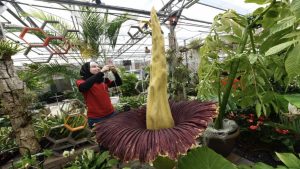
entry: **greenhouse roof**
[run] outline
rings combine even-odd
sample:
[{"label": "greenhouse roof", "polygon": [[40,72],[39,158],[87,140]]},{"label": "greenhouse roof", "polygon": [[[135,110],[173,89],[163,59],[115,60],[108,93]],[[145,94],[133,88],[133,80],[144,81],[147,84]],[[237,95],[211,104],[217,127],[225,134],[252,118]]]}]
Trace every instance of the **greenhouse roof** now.
[{"label": "greenhouse roof", "polygon": [[[167,18],[177,11],[183,9],[175,29],[177,41],[179,46],[183,46],[193,39],[200,38],[204,38],[209,32],[211,23],[215,15],[229,9],[233,9],[243,15],[249,13],[258,7],[254,4],[246,4],[241,0],[215,0],[213,1],[205,0],[198,1],[186,0],[102,0],[102,4],[98,5],[93,2],[81,0],[28,0],[24,1],[20,0],[0,0],[0,21],[3,25],[6,38],[10,39],[21,44],[24,49],[13,57],[15,65],[22,65],[23,63],[42,62],[53,62],[75,64],[80,64],[85,61],[80,55],[79,51],[72,48],[65,54],[57,54],[51,55],[45,47],[28,49],[28,44],[20,38],[21,32],[24,27],[43,27],[44,21],[31,17],[23,13],[31,13],[34,11],[42,11],[47,14],[59,18],[63,21],[72,26],[72,30],[81,30],[79,26],[80,25],[79,6],[87,6],[97,8],[97,12],[104,13],[108,9],[109,17],[113,18],[126,13],[129,18],[122,26],[120,30],[116,45],[114,49],[107,43],[102,43],[103,50],[111,61],[120,60],[140,59],[147,60],[150,58],[150,54],[145,53],[145,46],[151,50],[151,35],[139,32],[140,24],[149,20],[149,14],[152,7],[155,7],[161,20],[162,30],[164,33],[166,49],[168,46],[168,34],[169,32]],[[49,30],[54,29],[50,24],[46,24],[44,28]],[[133,38],[135,33],[140,33],[141,37]],[[26,41],[34,40],[33,37],[28,36]]]}]

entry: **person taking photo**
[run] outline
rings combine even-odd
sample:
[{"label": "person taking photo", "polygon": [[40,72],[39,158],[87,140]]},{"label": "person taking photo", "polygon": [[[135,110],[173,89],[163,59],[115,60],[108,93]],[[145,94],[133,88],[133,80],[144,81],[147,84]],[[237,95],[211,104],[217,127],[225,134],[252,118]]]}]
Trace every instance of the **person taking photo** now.
[{"label": "person taking photo", "polygon": [[[82,65],[80,72],[81,79],[77,80],[76,84],[80,92],[83,94],[86,106],[87,106],[87,110],[88,124],[90,128],[93,128],[94,124],[100,122],[109,118],[115,115],[115,111],[111,102],[109,93],[108,88],[114,87],[122,85],[122,81],[114,65],[106,65],[101,67],[95,62],[87,62]],[[105,77],[105,73],[109,71],[112,72],[115,78],[116,79],[112,81]]]}]

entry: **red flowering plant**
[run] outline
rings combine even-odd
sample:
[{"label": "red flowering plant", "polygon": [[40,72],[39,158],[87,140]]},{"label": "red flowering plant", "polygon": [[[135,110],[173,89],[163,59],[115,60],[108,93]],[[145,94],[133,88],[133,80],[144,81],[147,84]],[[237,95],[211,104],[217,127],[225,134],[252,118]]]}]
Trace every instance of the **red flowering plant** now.
[{"label": "red flowering plant", "polygon": [[227,118],[234,120],[238,123],[241,129],[241,131],[250,131],[255,132],[253,131],[261,130],[261,126],[263,125],[266,118],[263,115],[257,118],[257,117],[254,113],[244,114],[239,114],[231,112],[228,116]]},{"label": "red flowering plant", "polygon": [[240,113],[236,113],[230,112],[232,113],[229,113],[227,118],[234,120],[235,120],[240,127],[241,132],[241,136],[246,140],[249,140],[246,138],[250,138],[258,140],[265,143],[277,145],[281,144],[282,145],[288,150],[294,151],[295,144],[299,141],[299,136],[295,131],[288,127],[274,122],[280,120],[273,117],[266,117],[262,115],[259,117],[254,113],[248,113],[244,114]]}]

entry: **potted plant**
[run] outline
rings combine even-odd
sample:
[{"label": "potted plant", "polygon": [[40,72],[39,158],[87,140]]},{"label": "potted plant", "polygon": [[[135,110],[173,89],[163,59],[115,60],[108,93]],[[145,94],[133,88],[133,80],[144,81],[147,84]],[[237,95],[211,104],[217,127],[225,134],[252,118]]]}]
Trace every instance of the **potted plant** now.
[{"label": "potted plant", "polygon": [[256,11],[250,16],[242,16],[233,11],[230,10],[222,14],[217,15],[212,26],[211,34],[207,36],[200,50],[201,56],[201,60],[200,67],[198,72],[199,78],[198,96],[200,99],[211,98],[211,96],[216,96],[219,103],[219,113],[213,124],[209,127],[207,129],[203,136],[204,140],[208,146],[224,156],[229,155],[233,148],[235,143],[235,141],[239,134],[239,129],[237,124],[233,121],[226,119],[227,108],[235,106],[235,103],[230,96],[235,96],[243,86],[240,82],[240,67],[244,66],[243,62],[245,58],[258,55],[254,43],[253,33],[257,30],[258,24],[269,10],[272,9],[276,1],[273,0],[269,5]]}]

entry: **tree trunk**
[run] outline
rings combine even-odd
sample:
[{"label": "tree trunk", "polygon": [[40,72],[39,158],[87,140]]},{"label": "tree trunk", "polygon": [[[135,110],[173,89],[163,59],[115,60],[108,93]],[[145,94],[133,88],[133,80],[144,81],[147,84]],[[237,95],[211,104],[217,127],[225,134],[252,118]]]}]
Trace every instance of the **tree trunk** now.
[{"label": "tree trunk", "polygon": [[9,57],[5,57],[10,59],[0,59],[0,95],[1,97],[0,112],[4,113],[9,115],[10,121],[16,138],[16,142],[20,148],[20,152],[23,156],[27,151],[24,147],[28,148],[32,154],[39,152],[41,148],[35,136],[34,130],[31,121],[31,117],[26,111],[25,107],[21,99],[24,98],[24,87],[23,83],[16,74],[14,69],[13,62]]}]

